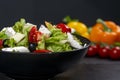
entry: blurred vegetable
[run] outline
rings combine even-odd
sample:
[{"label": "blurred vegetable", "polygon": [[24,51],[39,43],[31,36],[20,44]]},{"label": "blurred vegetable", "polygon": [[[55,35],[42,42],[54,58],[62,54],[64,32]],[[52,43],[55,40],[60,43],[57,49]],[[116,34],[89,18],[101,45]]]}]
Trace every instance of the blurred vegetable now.
[{"label": "blurred vegetable", "polygon": [[110,21],[104,21],[101,19],[97,19],[97,23],[92,27],[92,29],[90,33],[90,39],[92,42],[99,43],[106,43],[110,45],[111,44],[115,43],[116,41],[120,41],[119,39],[120,35],[120,27],[119,29],[118,24],[117,26],[114,22]]},{"label": "blurred vegetable", "polygon": [[117,35],[116,42],[120,42],[120,26],[116,24],[112,21],[105,21],[107,25],[111,27],[112,31],[117,33]]},{"label": "blurred vegetable", "polygon": [[100,46],[98,45],[93,44],[93,45],[90,46],[87,53],[87,56],[91,57],[95,56],[98,52]]},{"label": "blurred vegetable", "polygon": [[109,52],[109,56],[112,60],[116,60],[120,59],[120,47],[116,47],[112,48]]},{"label": "blurred vegetable", "polygon": [[66,24],[67,22],[67,26],[76,30],[76,33],[80,35],[89,39],[89,35],[87,26],[83,23],[78,21],[78,19],[72,19],[68,16],[66,16],[63,20]]},{"label": "blurred vegetable", "polygon": [[96,43],[93,44],[90,46],[86,55],[88,57],[98,57],[104,59],[102,58],[107,59],[116,60],[120,60],[120,46],[111,45],[103,44],[94,44]]},{"label": "blurred vegetable", "polygon": [[101,46],[98,51],[98,53],[99,57],[104,58],[108,58],[110,49],[110,46]]}]

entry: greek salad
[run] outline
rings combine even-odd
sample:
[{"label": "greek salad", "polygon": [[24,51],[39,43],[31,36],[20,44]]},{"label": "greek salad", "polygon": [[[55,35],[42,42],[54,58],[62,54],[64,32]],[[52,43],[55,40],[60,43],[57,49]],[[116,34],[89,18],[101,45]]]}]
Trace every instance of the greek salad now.
[{"label": "greek salad", "polygon": [[58,25],[53,25],[47,21],[46,20],[44,25],[41,25],[38,29],[37,25],[35,25],[31,23],[26,22],[25,19],[21,18],[19,22],[18,20],[12,27],[4,27],[0,32],[0,49],[1,51],[18,52],[32,52],[36,53],[51,52],[55,52],[70,51],[74,49],[80,49],[84,47],[85,45],[75,36],[72,34],[76,31],[75,30],[66,26],[66,25],[62,23],[56,24]]}]

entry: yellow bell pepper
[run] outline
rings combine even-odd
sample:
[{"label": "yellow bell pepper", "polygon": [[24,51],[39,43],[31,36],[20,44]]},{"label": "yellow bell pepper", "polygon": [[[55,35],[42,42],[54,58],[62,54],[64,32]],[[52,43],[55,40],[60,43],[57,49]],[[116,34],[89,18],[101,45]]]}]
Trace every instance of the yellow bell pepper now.
[{"label": "yellow bell pepper", "polygon": [[[63,21],[66,22],[67,22],[67,26],[76,30],[76,33],[84,37],[89,39],[89,35],[87,26],[83,23],[75,20],[73,20],[68,16],[66,17],[65,17]],[[68,19],[68,23],[67,21]]]}]

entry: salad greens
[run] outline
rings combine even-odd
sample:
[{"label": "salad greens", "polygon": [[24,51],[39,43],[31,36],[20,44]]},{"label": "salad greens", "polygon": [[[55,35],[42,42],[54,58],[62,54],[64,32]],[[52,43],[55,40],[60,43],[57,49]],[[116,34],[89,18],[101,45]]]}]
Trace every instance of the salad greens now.
[{"label": "salad greens", "polygon": [[[74,49],[77,47],[70,45],[76,43],[79,44],[80,47],[84,47],[81,45],[83,45],[81,41],[76,37],[75,36],[70,36],[73,41],[75,43],[72,43],[72,41],[69,41],[68,36],[70,35],[66,34],[68,33],[72,35],[72,33],[65,31],[67,32],[64,32],[59,28],[56,27],[56,25],[52,25],[51,23],[45,21],[45,25],[44,26],[39,28],[38,30],[37,27],[37,26],[33,24],[29,23],[26,23],[26,20],[22,18],[21,17],[20,21],[18,21],[11,27],[7,27],[3,28],[0,32],[0,41],[4,42],[2,44],[1,46],[0,44],[1,50],[6,51],[4,50],[8,51],[12,51],[8,49],[12,49],[14,48],[13,52],[14,51],[16,51],[16,46],[17,48],[22,46],[22,50],[24,46],[25,50],[29,49],[26,52],[30,51],[35,52],[33,51],[38,50],[40,53],[40,50],[48,50],[52,52],[56,52],[69,51]],[[31,48],[30,44],[32,44],[33,45]],[[30,49],[34,49],[35,50],[30,50]],[[37,45],[34,46],[34,44],[35,44]],[[46,33],[47,33],[49,34],[45,34]],[[19,49],[18,51],[20,51]],[[67,30],[67,27],[66,28]],[[44,29],[41,29],[42,28]],[[43,31],[40,31],[41,30]],[[48,32],[49,30],[49,33]]]},{"label": "salad greens", "polygon": [[72,50],[72,49],[68,42],[64,43],[61,42],[67,40],[67,37],[66,33],[61,32],[61,30],[56,28],[52,28],[50,29],[51,33],[52,33],[50,38],[46,39],[46,45],[48,50],[55,51],[55,52],[66,51]]},{"label": "salad greens", "polygon": [[1,31],[0,34],[0,39],[6,39],[8,37],[5,33],[5,31]]},{"label": "salad greens", "polygon": [[17,32],[23,33],[23,28],[26,23],[25,19],[21,18],[20,21],[18,21],[14,24],[13,29]]}]

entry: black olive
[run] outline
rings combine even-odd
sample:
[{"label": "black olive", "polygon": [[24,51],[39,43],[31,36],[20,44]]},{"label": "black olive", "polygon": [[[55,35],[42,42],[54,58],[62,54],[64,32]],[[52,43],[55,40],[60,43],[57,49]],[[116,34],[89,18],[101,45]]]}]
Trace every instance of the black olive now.
[{"label": "black olive", "polygon": [[8,42],[8,39],[4,39],[6,40],[3,40],[3,47],[8,47],[7,40]]},{"label": "black olive", "polygon": [[36,50],[37,43],[29,43],[29,47],[28,47],[31,52],[34,52],[32,51]]}]

